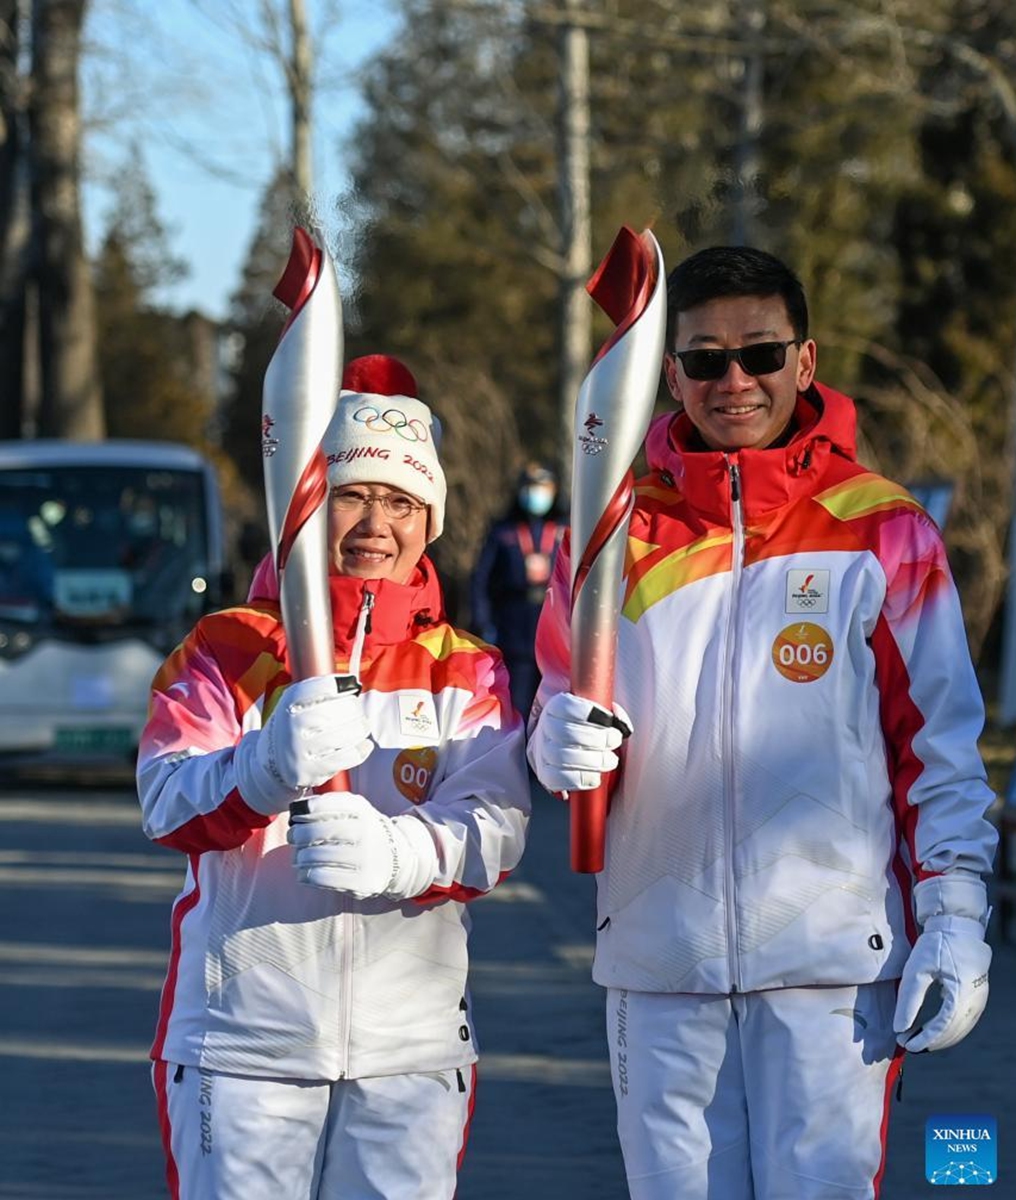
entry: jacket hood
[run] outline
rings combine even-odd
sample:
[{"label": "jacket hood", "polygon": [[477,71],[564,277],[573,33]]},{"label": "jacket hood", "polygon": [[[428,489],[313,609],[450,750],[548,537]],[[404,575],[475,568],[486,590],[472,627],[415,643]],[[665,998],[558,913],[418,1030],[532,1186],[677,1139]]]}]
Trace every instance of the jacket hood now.
[{"label": "jacket hood", "polygon": [[730,463],[739,465],[744,488],[744,503],[749,514],[771,511],[790,501],[799,492],[810,486],[816,472],[823,470],[831,455],[856,461],[856,410],[851,398],[820,383],[813,383],[806,392],[799,394],[794,414],[795,431],[786,444],[775,448],[722,451],[699,449],[694,426],[684,410],[654,418],[646,440],[646,457],[651,470],[661,475],[664,483],[679,487],[695,505],[709,511],[726,502],[727,489],[718,485],[727,477]]},{"label": "jacket hood", "polygon": [[[336,649],[347,650],[352,645],[365,591],[371,591],[375,598],[366,645],[393,644],[415,636],[423,629],[445,621],[442,590],[434,566],[427,556],[422,556],[408,584],[399,584],[387,579],[366,580],[332,573],[329,578]],[[248,602],[279,605],[279,586],[272,555],[264,557],[255,569],[248,595]]]}]

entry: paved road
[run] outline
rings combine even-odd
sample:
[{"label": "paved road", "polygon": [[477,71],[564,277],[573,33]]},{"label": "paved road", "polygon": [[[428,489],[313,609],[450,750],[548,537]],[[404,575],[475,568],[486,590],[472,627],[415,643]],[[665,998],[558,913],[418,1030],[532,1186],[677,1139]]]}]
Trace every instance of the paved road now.
[{"label": "paved road", "polygon": [[[0,792],[0,1139],[0,1198],[25,1200],[162,1200],[165,1194],[146,1060],[168,942],[168,910],[181,878],[178,858],[147,843],[139,831],[135,801],[127,791],[7,790]],[[557,1200],[562,1195],[589,1200],[623,1200],[625,1191],[613,1123],[613,1103],[602,1047],[602,999],[590,976],[593,880],[567,872],[565,809],[540,794],[523,869],[492,896],[474,905],[473,993],[483,1055],[476,1115],[459,1190],[460,1200]],[[917,1200],[942,1193],[924,1183],[924,1122],[931,1114],[988,1112],[998,1118],[1001,1179],[994,1195],[1016,1196],[1016,1041],[1011,1030],[1016,1003],[1016,948],[996,946],[991,1003],[983,1021],[963,1045],[945,1055],[916,1057],[907,1066],[903,1102],[894,1106],[884,1200]]]}]

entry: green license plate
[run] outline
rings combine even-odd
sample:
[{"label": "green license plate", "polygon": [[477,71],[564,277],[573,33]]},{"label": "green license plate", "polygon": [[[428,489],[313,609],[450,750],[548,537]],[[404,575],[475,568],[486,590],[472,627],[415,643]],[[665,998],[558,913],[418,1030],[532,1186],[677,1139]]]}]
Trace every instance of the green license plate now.
[{"label": "green license plate", "polygon": [[103,754],[126,754],[134,750],[134,735],[131,729],[122,727],[94,728],[64,728],[56,730],[54,747],[57,751],[66,753]]}]

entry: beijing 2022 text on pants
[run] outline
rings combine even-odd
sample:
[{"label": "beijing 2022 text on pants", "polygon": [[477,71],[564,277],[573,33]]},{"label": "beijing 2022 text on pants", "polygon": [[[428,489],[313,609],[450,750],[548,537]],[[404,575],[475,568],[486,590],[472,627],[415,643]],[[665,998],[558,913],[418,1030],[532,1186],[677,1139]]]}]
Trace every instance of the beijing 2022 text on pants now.
[{"label": "beijing 2022 text on pants", "polygon": [[174,1200],[427,1200],[453,1200],[457,1170],[464,1152],[475,1087],[475,1067],[329,1083],[245,1077],[156,1062],[153,1070],[170,1192]]},{"label": "beijing 2022 text on pants", "polygon": [[660,994],[608,989],[607,1032],[621,1143],[631,1200],[869,1200],[877,1196],[883,1170],[888,1107],[903,1059],[892,1026],[898,984],[888,981],[849,987],[792,988],[731,995]]}]

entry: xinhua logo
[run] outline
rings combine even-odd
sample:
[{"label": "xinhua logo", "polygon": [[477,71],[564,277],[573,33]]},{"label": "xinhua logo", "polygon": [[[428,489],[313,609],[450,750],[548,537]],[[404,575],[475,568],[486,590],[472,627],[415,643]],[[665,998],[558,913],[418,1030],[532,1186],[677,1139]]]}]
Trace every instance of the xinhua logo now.
[{"label": "xinhua logo", "polygon": [[997,1123],[994,1117],[981,1114],[947,1114],[930,1117],[926,1123],[925,1168],[927,1181],[934,1185],[991,1185],[997,1179]]}]

